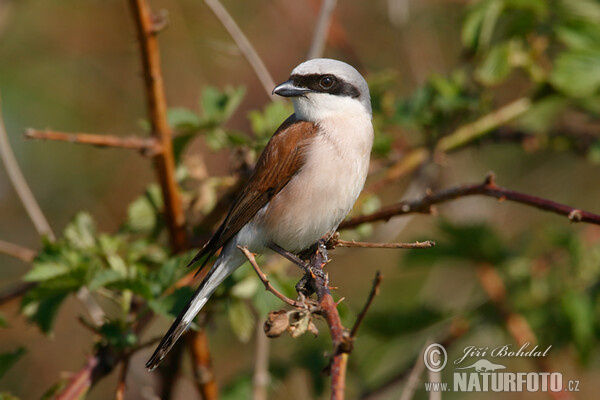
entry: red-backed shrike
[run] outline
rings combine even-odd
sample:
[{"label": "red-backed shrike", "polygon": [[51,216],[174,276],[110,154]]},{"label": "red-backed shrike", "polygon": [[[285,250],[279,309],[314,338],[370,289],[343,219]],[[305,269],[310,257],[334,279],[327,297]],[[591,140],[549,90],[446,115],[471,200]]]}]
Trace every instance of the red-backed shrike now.
[{"label": "red-backed shrike", "polygon": [[204,257],[209,258],[222,247],[222,252],[190,301],[174,322],[145,367],[154,369],[188,327],[220,283],[247,259],[237,246],[246,246],[251,252],[260,253],[273,244],[291,252],[298,252],[311,246],[325,235],[332,234],[353,206],[363,187],[367,174],[373,138],[372,115],[369,90],[366,81],[356,69],[343,62],[330,59],[313,59],[298,65],[292,72],[289,80],[277,86],[272,92],[278,95],[292,98],[295,112],[277,130],[262,153],[248,182],[238,195],[222,224],[190,264]]}]

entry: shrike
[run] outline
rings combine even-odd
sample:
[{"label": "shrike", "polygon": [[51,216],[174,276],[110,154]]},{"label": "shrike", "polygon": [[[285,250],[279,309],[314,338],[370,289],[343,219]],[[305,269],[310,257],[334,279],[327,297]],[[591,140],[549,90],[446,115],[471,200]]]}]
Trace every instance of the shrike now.
[{"label": "shrike", "polygon": [[324,235],[332,234],[353,206],[365,183],[373,140],[372,113],[369,90],[366,81],[356,69],[343,62],[330,59],[313,59],[296,66],[287,81],[274,88],[273,94],[292,98],[294,112],[275,132],[260,157],[248,182],[238,195],[223,222],[200,252],[191,260],[190,265],[206,256],[205,262],[222,247],[221,254],[188,303],[167,332],[146,365],[151,370],[157,366],[187,328],[215,290],[231,273],[247,260],[237,246],[246,246],[251,252],[260,253],[273,244],[293,253],[299,252],[313,245]]}]

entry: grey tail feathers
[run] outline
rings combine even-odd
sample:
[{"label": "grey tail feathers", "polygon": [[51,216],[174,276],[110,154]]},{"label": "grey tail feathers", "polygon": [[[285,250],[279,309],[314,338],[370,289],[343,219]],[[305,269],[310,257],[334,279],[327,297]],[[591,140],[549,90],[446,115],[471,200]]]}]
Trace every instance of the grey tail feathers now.
[{"label": "grey tail feathers", "polygon": [[211,280],[211,278],[217,269],[215,265],[203,280],[191,299],[180,313],[163,338],[146,364],[146,367],[151,371],[157,367],[183,333],[185,333],[196,315],[209,298],[216,287],[220,282],[215,284],[207,285]]}]

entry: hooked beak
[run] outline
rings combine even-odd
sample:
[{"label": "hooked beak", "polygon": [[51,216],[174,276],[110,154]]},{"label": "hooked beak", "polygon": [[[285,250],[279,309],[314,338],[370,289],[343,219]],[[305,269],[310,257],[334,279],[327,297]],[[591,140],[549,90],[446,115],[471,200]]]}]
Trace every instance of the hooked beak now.
[{"label": "hooked beak", "polygon": [[285,97],[298,97],[302,96],[310,91],[310,89],[304,88],[300,88],[295,86],[292,80],[287,81],[282,83],[277,86],[273,89],[272,94],[276,94]]}]

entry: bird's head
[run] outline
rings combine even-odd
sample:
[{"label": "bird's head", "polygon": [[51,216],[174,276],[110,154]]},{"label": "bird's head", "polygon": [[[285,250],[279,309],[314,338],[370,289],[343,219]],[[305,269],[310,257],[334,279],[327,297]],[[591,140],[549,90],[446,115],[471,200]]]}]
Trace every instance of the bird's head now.
[{"label": "bird's head", "polygon": [[321,58],[308,60],[294,68],[288,80],[275,87],[272,93],[285,97],[291,97],[293,101],[295,112],[298,118],[318,123],[325,118],[339,116],[348,116],[367,113],[370,118],[372,114],[369,90],[366,81],[356,69],[348,64],[337,60]]}]

